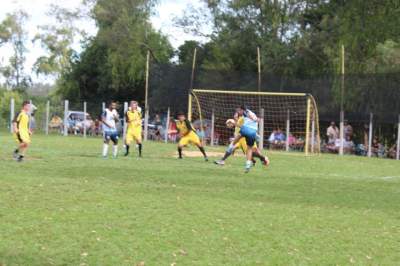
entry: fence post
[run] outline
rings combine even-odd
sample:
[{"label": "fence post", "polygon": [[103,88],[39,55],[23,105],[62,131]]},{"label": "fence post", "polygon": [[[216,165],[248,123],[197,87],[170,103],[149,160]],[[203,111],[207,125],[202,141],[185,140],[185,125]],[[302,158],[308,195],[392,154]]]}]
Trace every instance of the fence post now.
[{"label": "fence post", "polygon": [[399,160],[400,160],[400,116],[399,114],[398,127],[397,140],[396,159]]},{"label": "fence post", "polygon": [[290,110],[287,110],[286,128],[286,151],[288,152],[290,149],[289,136],[290,138]]},{"label": "fence post", "polygon": [[124,102],[124,106],[123,123],[123,143],[124,147],[126,143],[126,133],[127,129],[126,114],[128,110],[128,102]]},{"label": "fence post", "polygon": [[262,150],[263,150],[264,144],[264,110],[263,107],[260,111],[260,117],[261,115],[259,126],[259,134],[260,138],[259,143],[259,149]]},{"label": "fence post", "polygon": [[46,104],[46,109],[45,124],[45,134],[48,135],[49,133],[49,126],[50,110],[50,101],[48,100]]},{"label": "fence post", "polygon": [[68,119],[67,115],[68,117],[69,105],[69,101],[67,100],[65,100],[64,105],[64,130],[63,134],[64,136],[68,136]]},{"label": "fence post", "polygon": [[144,141],[147,141],[148,139],[148,127],[149,115],[149,111],[147,108],[145,111],[144,129]]},{"label": "fence post", "polygon": [[166,123],[165,138],[165,143],[168,143],[168,138],[170,122],[170,109],[168,106],[167,117]]},{"label": "fence post", "polygon": [[87,111],[87,103],[86,100],[83,104],[84,119],[83,122],[83,137],[86,138],[87,136],[87,127],[86,129],[87,121],[86,115]]},{"label": "fence post", "polygon": [[102,102],[102,112],[104,112],[106,108],[106,106],[105,102]]},{"label": "fence post", "polygon": [[210,144],[212,146],[214,146],[215,138],[215,116],[214,109],[212,110],[211,123],[211,129]]},{"label": "fence post", "polygon": [[373,131],[373,113],[370,113],[370,119],[369,128],[369,132],[368,149],[368,157],[371,157],[372,155],[372,147]]},{"label": "fence post", "polygon": [[339,155],[343,155],[344,153],[344,113],[342,110],[340,113],[340,140]]},{"label": "fence post", "polygon": [[15,99],[13,98],[11,98],[10,105],[10,133],[13,133],[14,129],[13,128],[13,122],[15,114]]}]

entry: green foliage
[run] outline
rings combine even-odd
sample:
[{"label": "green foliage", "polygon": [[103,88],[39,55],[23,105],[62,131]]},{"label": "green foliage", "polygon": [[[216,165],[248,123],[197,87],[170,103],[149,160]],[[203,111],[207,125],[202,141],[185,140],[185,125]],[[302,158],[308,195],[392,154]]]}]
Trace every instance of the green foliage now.
[{"label": "green foliage", "polygon": [[17,113],[24,99],[24,95],[17,91],[11,91],[3,89],[0,89],[0,118],[1,122],[0,124],[3,128],[9,125],[10,121],[10,109],[11,99],[14,98],[15,102],[15,113]]},{"label": "green foliage", "polygon": [[22,91],[26,90],[30,85],[31,81],[30,77],[25,72],[24,66],[26,59],[27,50],[26,45],[28,34],[25,28],[27,21],[29,17],[27,13],[21,10],[19,10],[11,14],[7,14],[5,19],[0,23],[0,44],[10,44],[13,50],[13,54],[9,60],[9,64],[0,68],[0,72],[6,80],[7,85],[15,89]]},{"label": "green foliage", "polygon": [[[134,156],[105,160],[100,157],[102,138],[89,138],[33,135],[33,141],[25,163],[18,165],[11,157],[14,141],[9,134],[0,134],[3,145],[0,150],[0,213],[1,217],[0,238],[0,263],[4,265],[144,265],[172,265],[311,265],[396,265],[400,261],[399,244],[400,235],[399,212],[400,165],[396,161],[345,156],[324,155],[311,157],[296,154],[270,153],[272,165],[267,169],[258,164],[247,176],[243,172],[244,157],[238,156],[229,159],[223,168],[197,158],[176,159],[176,146],[147,141],[144,147],[144,157],[138,160]],[[213,149],[221,154],[223,149]]]},{"label": "green foliage", "polygon": [[149,22],[150,9],[153,5],[152,1],[117,0],[119,1],[97,1],[91,13],[99,29],[97,35],[89,41],[80,57],[72,61],[71,70],[64,74],[59,84],[60,88],[59,93],[68,99],[90,99],[94,97],[105,99],[115,98],[122,99],[143,99],[146,58],[147,51],[151,50],[152,60],[158,62],[168,62],[173,55],[173,49],[165,36],[154,30]]}]

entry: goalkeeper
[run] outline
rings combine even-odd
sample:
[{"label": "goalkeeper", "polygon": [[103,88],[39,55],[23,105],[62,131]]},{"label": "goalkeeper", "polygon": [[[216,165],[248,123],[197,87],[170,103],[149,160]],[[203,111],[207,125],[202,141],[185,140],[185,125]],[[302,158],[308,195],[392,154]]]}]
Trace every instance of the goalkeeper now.
[{"label": "goalkeeper", "polygon": [[[244,154],[246,154],[248,148],[245,137],[240,137],[239,141],[233,146],[233,150],[232,150],[228,148],[223,157],[219,160],[214,162],[215,164],[220,165],[225,165],[225,162],[227,158],[234,154],[234,153],[237,149],[241,149]],[[240,129],[244,122],[244,118],[243,116],[239,116],[237,112],[236,114],[235,112],[234,119],[228,119],[226,122],[226,127],[231,128],[235,127],[234,137],[240,135]],[[266,164],[268,164],[267,163],[264,156],[263,156],[258,152],[253,152],[252,156],[253,156],[252,160],[253,166],[257,163],[256,162],[254,158],[255,157],[260,159],[261,163]],[[258,144],[254,143],[253,148],[257,149],[257,145]],[[259,136],[256,137],[259,138]]]}]

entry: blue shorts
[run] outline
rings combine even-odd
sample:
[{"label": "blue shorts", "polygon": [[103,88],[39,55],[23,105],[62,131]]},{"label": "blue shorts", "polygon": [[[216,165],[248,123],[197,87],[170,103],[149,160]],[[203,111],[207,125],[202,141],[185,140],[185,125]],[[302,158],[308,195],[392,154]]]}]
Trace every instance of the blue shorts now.
[{"label": "blue shorts", "polygon": [[104,135],[104,141],[108,141],[110,140],[115,144],[119,143],[118,142],[119,136],[118,137],[118,132],[106,131],[105,131],[103,135]]},{"label": "blue shorts", "polygon": [[257,130],[245,127],[242,127],[240,131],[240,135],[246,139],[246,144],[249,146],[247,147],[252,147],[256,141],[257,137]]}]

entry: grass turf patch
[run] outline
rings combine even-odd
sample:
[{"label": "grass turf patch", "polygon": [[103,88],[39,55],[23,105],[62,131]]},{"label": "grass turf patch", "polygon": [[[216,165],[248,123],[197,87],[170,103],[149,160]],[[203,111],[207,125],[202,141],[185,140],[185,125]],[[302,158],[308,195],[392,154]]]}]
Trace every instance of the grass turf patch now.
[{"label": "grass turf patch", "polygon": [[[400,259],[400,164],[396,161],[345,156],[341,157],[329,155],[308,157],[300,156],[289,156],[284,153],[270,153],[271,165],[267,170],[259,164],[248,174],[244,174],[244,157],[231,157],[223,168],[206,162],[201,158],[189,157],[179,160],[171,156],[176,149],[175,145],[149,142],[144,144],[143,158],[137,159],[134,148],[130,157],[104,160],[100,156],[102,141],[97,138],[62,137],[37,135],[33,137],[33,144],[25,162],[21,164],[14,162],[11,155],[14,143],[11,136],[2,133],[0,137],[0,265],[135,265],[143,261],[147,265],[266,265],[352,264],[395,265]],[[213,152],[223,152],[223,148],[212,148]]]}]

